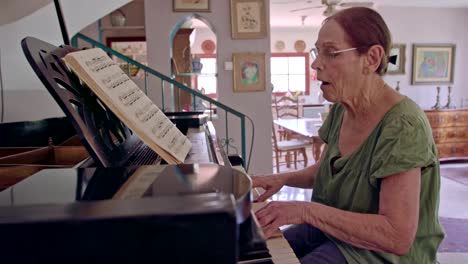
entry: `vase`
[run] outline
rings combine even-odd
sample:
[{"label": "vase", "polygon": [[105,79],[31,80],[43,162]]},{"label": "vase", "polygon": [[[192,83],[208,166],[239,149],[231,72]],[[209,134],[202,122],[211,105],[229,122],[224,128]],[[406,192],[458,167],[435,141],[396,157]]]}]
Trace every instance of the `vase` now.
[{"label": "vase", "polygon": [[203,67],[203,65],[200,61],[200,58],[196,57],[195,56],[192,60],[192,72],[196,73],[200,73]]},{"label": "vase", "polygon": [[117,9],[110,15],[111,23],[112,26],[117,27],[121,27],[126,25],[126,21],[127,19],[125,15],[122,10],[118,9]]}]

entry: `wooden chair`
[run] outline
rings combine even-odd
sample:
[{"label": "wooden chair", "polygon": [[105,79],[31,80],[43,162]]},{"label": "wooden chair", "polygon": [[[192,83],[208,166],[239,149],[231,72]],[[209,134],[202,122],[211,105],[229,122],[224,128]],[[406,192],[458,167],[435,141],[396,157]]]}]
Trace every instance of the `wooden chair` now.
[{"label": "wooden chair", "polygon": [[[299,108],[298,99],[288,96],[282,96],[278,98],[274,94],[274,104],[276,112],[276,118],[280,119],[294,119],[299,118]],[[279,136],[279,141],[287,140],[291,138],[295,138],[293,134],[288,134],[283,128],[277,128],[277,132]]]},{"label": "wooden chair", "polygon": [[[279,163],[279,158],[283,152],[293,153],[294,165],[295,169],[297,169],[297,154],[302,153],[304,160],[304,167],[306,167],[308,159],[306,152],[306,147],[313,145],[309,142],[308,142],[297,139],[277,141],[276,134],[274,129],[274,125],[272,125],[272,134],[274,153],[275,151],[275,157],[277,172],[280,172]],[[286,155],[286,163],[289,164],[290,162],[290,155]]]},{"label": "wooden chair", "polygon": [[275,103],[274,101],[276,112],[277,118],[287,119],[288,118],[299,118],[299,107],[298,100],[299,99],[288,96],[280,96],[282,97],[278,98],[277,99],[275,95]]}]

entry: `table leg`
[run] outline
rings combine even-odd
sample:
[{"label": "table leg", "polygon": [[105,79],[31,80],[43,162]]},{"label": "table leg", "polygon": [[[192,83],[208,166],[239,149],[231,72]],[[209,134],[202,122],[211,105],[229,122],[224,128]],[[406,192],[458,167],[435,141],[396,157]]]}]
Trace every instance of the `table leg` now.
[{"label": "table leg", "polygon": [[302,154],[304,159],[304,168],[307,167],[308,161],[307,153],[306,152],[306,148],[303,148],[301,151]]},{"label": "table leg", "polygon": [[289,151],[287,151],[285,156],[286,166],[288,168],[290,168],[291,158],[291,152]]}]

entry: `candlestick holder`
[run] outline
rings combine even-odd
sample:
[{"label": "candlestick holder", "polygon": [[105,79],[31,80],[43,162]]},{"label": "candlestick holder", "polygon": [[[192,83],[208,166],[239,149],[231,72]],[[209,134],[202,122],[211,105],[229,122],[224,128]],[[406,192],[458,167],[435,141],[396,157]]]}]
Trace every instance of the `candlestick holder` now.
[{"label": "candlestick holder", "polygon": [[440,87],[438,86],[435,88],[437,89],[436,104],[430,109],[434,109],[436,110],[440,109]]},{"label": "candlestick holder", "polygon": [[447,104],[442,108],[446,109],[450,109],[454,108],[451,104],[451,86],[448,86],[448,93]]},{"label": "candlestick holder", "polygon": [[397,84],[395,89],[398,93],[400,90],[400,85],[399,87],[400,81],[397,81]]}]

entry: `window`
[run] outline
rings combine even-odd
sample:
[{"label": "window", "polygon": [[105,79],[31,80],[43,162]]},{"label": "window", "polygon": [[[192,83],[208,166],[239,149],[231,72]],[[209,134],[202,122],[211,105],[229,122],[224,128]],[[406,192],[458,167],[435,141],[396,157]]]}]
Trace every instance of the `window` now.
[{"label": "window", "polygon": [[284,94],[288,92],[293,93],[298,91],[308,95],[310,88],[310,76],[309,53],[272,53],[271,62],[271,82],[274,87],[273,93],[278,94]]},{"label": "window", "polygon": [[217,69],[216,54],[196,54],[196,56],[200,57],[200,61],[203,66],[200,74],[195,77],[195,87],[198,89],[204,88],[206,95],[212,98],[217,98],[217,82],[216,71]]}]

